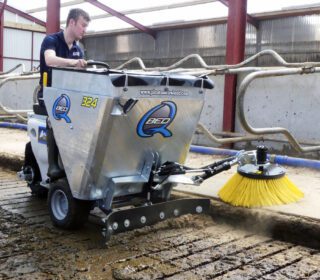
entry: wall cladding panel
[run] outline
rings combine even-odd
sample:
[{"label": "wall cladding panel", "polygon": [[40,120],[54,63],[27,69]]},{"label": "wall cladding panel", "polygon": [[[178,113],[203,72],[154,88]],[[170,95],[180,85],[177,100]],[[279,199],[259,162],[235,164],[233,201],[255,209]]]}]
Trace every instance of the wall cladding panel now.
[{"label": "wall cladding panel", "polygon": [[8,28],[4,28],[4,57],[8,57],[22,59],[31,59],[32,37],[32,32],[30,31],[26,31]]}]

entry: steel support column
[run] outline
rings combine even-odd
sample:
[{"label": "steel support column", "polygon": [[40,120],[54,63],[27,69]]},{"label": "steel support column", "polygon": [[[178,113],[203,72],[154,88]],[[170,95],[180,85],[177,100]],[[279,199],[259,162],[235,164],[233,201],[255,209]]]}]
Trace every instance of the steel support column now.
[{"label": "steel support column", "polygon": [[0,70],[2,73],[3,69],[3,62],[4,52],[3,54],[4,48],[3,46],[4,42],[4,13],[5,7],[7,3],[7,0],[6,0],[1,4],[0,13]]},{"label": "steel support column", "polygon": [[3,70],[3,64],[4,52],[3,54],[4,48],[3,46],[4,42],[4,12],[2,12],[2,14],[0,16],[0,72],[4,71]]},{"label": "steel support column", "polygon": [[54,33],[60,31],[60,0],[47,0],[47,12],[46,29],[46,33],[49,34]]},{"label": "steel support column", "polygon": [[[247,0],[230,0],[229,3],[229,7],[227,29],[226,56],[226,64],[235,64],[240,62],[244,59],[245,49],[246,20],[247,6]],[[223,125],[223,131],[233,132],[235,128],[235,117],[236,101],[236,97],[237,75],[225,75],[224,98]]]},{"label": "steel support column", "polygon": [[[255,18],[248,14],[247,13],[246,18],[247,22],[251,24],[256,27],[257,30],[259,27],[259,21]],[[218,0],[227,7],[229,7],[229,0]]]}]

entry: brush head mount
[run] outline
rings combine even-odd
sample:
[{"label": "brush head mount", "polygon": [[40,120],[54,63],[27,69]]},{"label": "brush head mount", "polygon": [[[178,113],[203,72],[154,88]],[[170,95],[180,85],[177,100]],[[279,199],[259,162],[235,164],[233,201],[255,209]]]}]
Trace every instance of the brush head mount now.
[{"label": "brush head mount", "polygon": [[248,164],[241,166],[238,167],[238,173],[243,176],[246,177],[254,179],[264,179],[262,180],[269,179],[277,179],[283,177],[285,174],[285,169],[277,164],[264,163],[266,164],[258,165],[252,164]]},{"label": "brush head mount", "polygon": [[263,145],[259,145],[256,150],[256,160],[258,165],[266,164],[268,162],[267,157],[267,153],[268,149],[267,147]]},{"label": "brush head mount", "polygon": [[267,156],[268,147],[261,145],[257,147],[255,154],[255,161],[253,162],[248,162],[245,164],[240,164],[237,171],[241,175],[245,177],[256,179],[260,179],[264,180],[269,179],[275,179],[283,177],[285,174],[285,169],[277,164],[272,164],[268,161]]}]

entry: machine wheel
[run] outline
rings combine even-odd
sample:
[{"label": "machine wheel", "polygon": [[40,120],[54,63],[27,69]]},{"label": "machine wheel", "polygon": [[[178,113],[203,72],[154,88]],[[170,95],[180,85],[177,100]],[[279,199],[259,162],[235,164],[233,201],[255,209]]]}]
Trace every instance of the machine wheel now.
[{"label": "machine wheel", "polygon": [[64,178],[55,182],[50,186],[48,198],[48,206],[51,219],[53,224],[59,228],[70,229],[79,228],[87,221],[93,202],[75,199],[72,195],[69,185],[66,179]]},{"label": "machine wheel", "polygon": [[42,198],[47,197],[48,191],[46,188],[40,185],[41,179],[41,175],[40,170],[35,157],[32,150],[31,143],[32,142],[28,142],[26,145],[25,150],[25,163],[23,169],[24,174],[28,174],[30,179],[27,180],[27,183],[31,190],[32,194]]}]

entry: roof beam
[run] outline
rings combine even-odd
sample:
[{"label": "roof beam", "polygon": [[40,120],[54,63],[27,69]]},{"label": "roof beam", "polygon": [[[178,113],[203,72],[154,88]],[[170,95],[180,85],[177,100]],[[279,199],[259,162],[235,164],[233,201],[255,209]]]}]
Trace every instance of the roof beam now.
[{"label": "roof beam", "polygon": [[[192,6],[202,4],[210,3],[214,2],[218,2],[220,0],[197,0],[193,1],[191,0],[187,1],[165,5],[156,6],[144,8],[130,10],[120,11],[121,13],[126,14],[140,13],[156,11],[168,9],[172,9],[182,7]],[[86,1],[84,0],[72,0],[74,1],[70,1],[62,3],[61,2],[61,7],[66,7],[84,3]],[[39,12],[46,11],[46,6],[41,7],[27,10],[26,13],[34,13]],[[106,14],[102,15],[94,16],[90,17],[93,19],[98,19],[104,17],[108,17],[112,15]]]},{"label": "roof beam", "polygon": [[[258,29],[259,27],[259,21],[253,17],[251,15],[247,14],[247,21],[251,24]],[[219,0],[220,2],[229,8],[229,0]]]},{"label": "roof beam", "polygon": [[[227,24],[227,17],[222,17],[220,18],[209,19],[201,20],[194,20],[189,22],[173,23],[168,23],[158,24],[152,28],[157,31],[177,29],[186,28],[193,28],[197,27],[214,25],[221,24]],[[257,13],[253,15],[258,21],[283,18],[299,16],[305,16],[315,14],[320,14],[320,6],[312,9],[291,10],[287,12],[282,11]],[[99,36],[107,34],[125,34],[135,32],[131,29],[118,29],[116,30],[112,30],[86,33],[86,36]]]},{"label": "roof beam", "polygon": [[7,4],[7,0],[4,0],[3,4],[2,2],[1,5],[0,12],[0,16],[1,18],[4,12],[4,10]]},{"label": "roof beam", "polygon": [[[176,8],[187,7],[197,5],[205,4],[220,1],[218,0],[196,0],[192,1],[188,1],[182,2],[166,5],[162,5],[144,8],[137,9],[133,9],[120,11],[123,15],[135,14],[151,12],[163,10],[175,9]],[[93,20],[96,19],[108,18],[113,16],[110,14],[106,13],[104,14],[97,15],[89,17]],[[64,20],[60,23],[63,24],[67,21]]]},{"label": "roof beam", "polygon": [[[185,28],[194,28],[203,26],[207,26],[227,23],[227,19],[228,18],[224,17],[222,18],[218,18],[207,20],[193,20],[195,21],[177,23],[177,22],[170,23],[166,23],[155,25],[153,26],[153,30],[158,31],[171,30]],[[122,29],[110,30],[104,31],[86,32],[86,37],[90,37],[99,35],[99,36],[103,35],[118,34],[127,34],[135,32],[136,31],[131,28],[126,28]]]},{"label": "roof beam", "polygon": [[46,33],[46,28],[42,26],[31,24],[22,23],[18,23],[10,21],[6,21],[4,24],[4,27],[9,28],[25,30],[30,31],[38,32],[42,33]]},{"label": "roof beam", "polygon": [[12,7],[8,5],[6,5],[5,8],[5,10],[18,15],[35,23],[45,27],[46,25],[47,24],[43,21],[39,20],[39,19],[32,16],[22,11]]},{"label": "roof beam", "polygon": [[[66,7],[75,5],[80,4],[85,2],[85,0],[75,0],[71,1],[63,3],[60,4],[60,7]],[[26,13],[31,14],[31,13],[42,12],[47,10],[47,7],[45,6],[41,7],[32,9],[26,10]]]},{"label": "roof beam", "polygon": [[150,35],[154,38],[156,38],[156,32],[153,30],[127,17],[123,14],[111,8],[96,0],[86,0],[86,2],[90,3],[95,6],[120,19],[135,27],[143,32],[144,32]]},{"label": "roof beam", "polygon": [[320,4],[318,7],[306,8],[297,9],[287,10],[276,11],[272,12],[268,12],[258,13],[254,14],[255,18],[257,18],[260,20],[264,20],[275,19],[292,17],[299,16],[305,16],[309,15],[320,14]]}]

